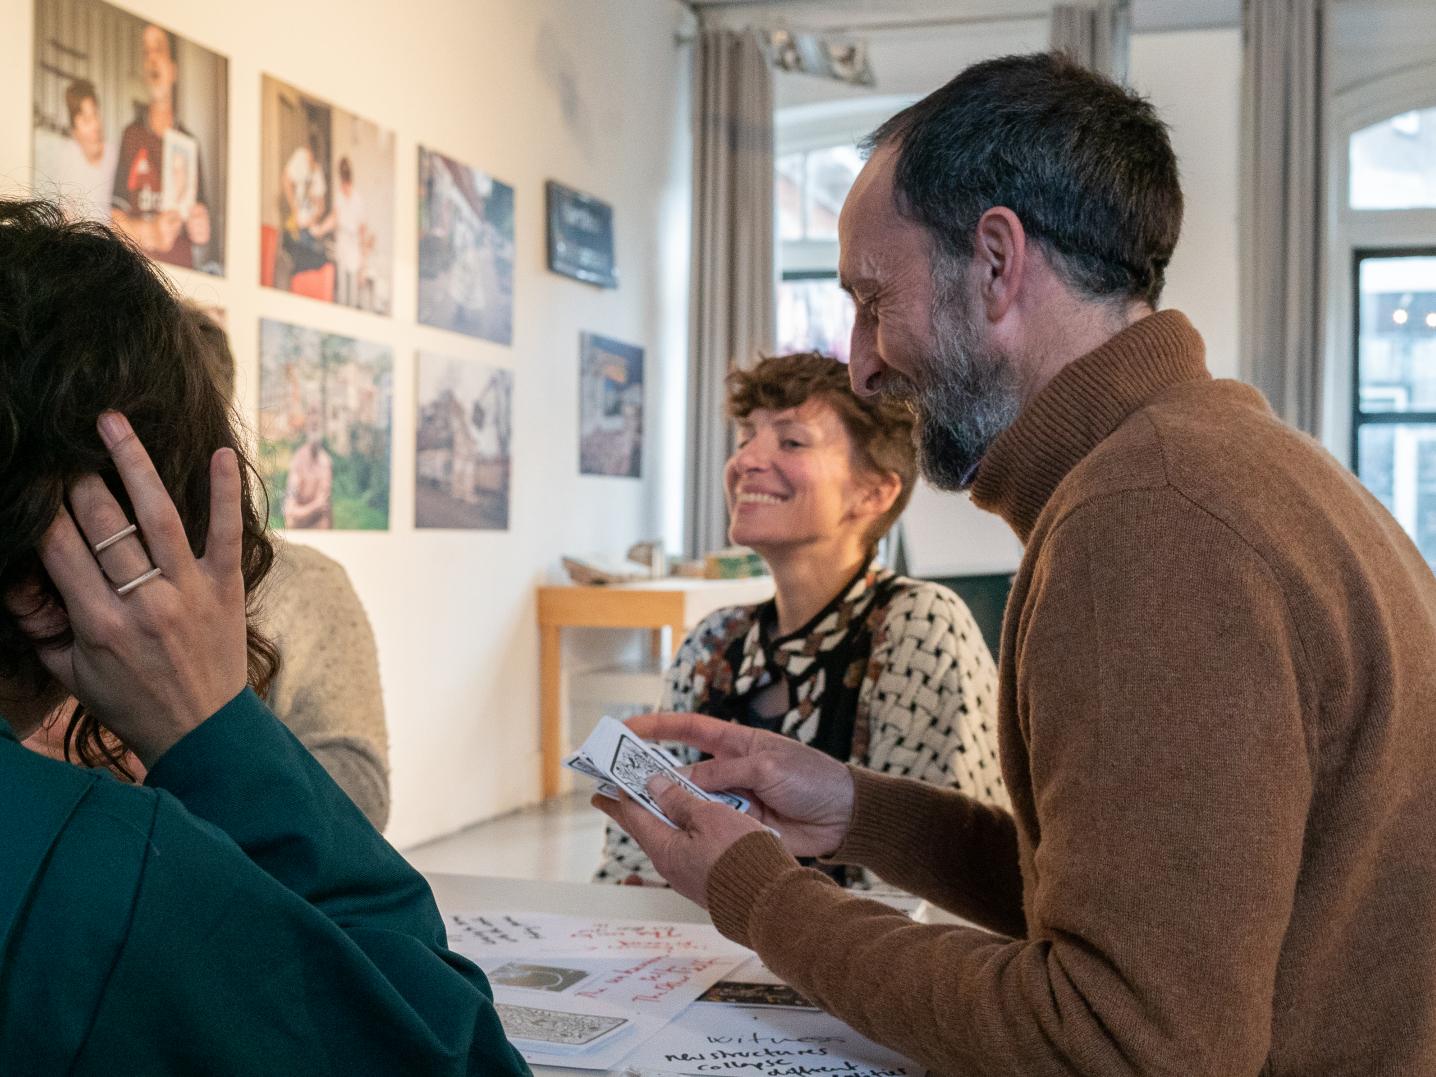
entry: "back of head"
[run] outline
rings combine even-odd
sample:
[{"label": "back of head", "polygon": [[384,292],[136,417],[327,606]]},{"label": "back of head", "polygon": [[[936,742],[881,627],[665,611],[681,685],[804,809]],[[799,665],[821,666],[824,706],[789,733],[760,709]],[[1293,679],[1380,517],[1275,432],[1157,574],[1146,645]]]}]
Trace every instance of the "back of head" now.
[{"label": "back of head", "polygon": [[940,89],[886,121],[868,140],[868,147],[896,146],[894,184],[899,211],[926,227],[942,255],[970,257],[976,224],[985,210],[1002,205],[1013,211],[1070,287],[1089,300],[1116,301],[1139,300],[1156,307],[1165,281],[1165,272],[1180,233],[1183,204],[1177,163],[1166,129],[1150,102],[1056,52],[1002,57],[970,66]]},{"label": "back of head", "polygon": [[917,475],[913,412],[906,404],[885,396],[860,397],[853,391],[845,364],[816,351],[764,357],[751,368],[734,370],[727,378],[729,418],[741,421],[757,409],[780,411],[798,407],[810,400],[818,399],[833,409],[852,444],[852,465],[858,474],[896,474],[903,487],[892,507],[877,520],[866,541],[874,549],[908,504]]},{"label": "back of head", "polygon": [[[66,220],[59,208],[43,202],[0,200],[0,504],[5,506],[0,529],[0,597],[36,580],[53,594],[36,552],[39,540],[64,501],[68,484],[85,472],[99,473],[131,517],[131,507],[95,425],[106,409],[125,413],[175,503],[196,555],[202,553],[209,512],[209,463],[214,450],[230,446],[239,456],[244,487],[243,566],[247,593],[261,581],[273,557],[260,511],[253,502],[254,479],[229,418],[227,402],[202,358],[203,344],[194,319],[145,256],[102,225]],[[0,604],[0,677],[31,680],[38,692],[46,686],[32,641],[19,630],[15,617]],[[251,631],[251,682],[262,686],[273,672],[273,649]]]}]

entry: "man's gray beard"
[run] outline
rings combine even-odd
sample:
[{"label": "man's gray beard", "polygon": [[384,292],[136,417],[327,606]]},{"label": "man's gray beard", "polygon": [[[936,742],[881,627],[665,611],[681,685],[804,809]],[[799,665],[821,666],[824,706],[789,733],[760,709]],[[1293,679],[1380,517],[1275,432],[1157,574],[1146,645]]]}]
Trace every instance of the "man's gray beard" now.
[{"label": "man's gray beard", "polygon": [[977,466],[997,436],[1015,420],[1021,405],[1012,367],[983,341],[966,299],[955,279],[945,283],[936,279],[933,317],[933,355],[924,357],[912,380],[890,374],[884,380],[885,392],[910,404],[916,415],[915,435],[920,472],[932,485],[942,490],[960,490],[972,485]]}]

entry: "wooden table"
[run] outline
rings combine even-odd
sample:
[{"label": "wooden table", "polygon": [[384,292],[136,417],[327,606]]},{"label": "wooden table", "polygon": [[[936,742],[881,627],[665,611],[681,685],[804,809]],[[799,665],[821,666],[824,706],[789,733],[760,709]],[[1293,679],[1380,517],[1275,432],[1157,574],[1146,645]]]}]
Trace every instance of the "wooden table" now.
[{"label": "wooden table", "polygon": [[539,587],[537,604],[540,633],[540,696],[542,789],[545,799],[561,792],[562,760],[567,750],[562,701],[562,629],[570,628],[647,629],[653,632],[654,656],[660,656],[663,629],[671,630],[670,651],[675,651],[688,631],[714,610],[731,605],[753,604],[770,598],[774,592],[771,576],[726,580],[675,578],[601,586],[556,585]]}]

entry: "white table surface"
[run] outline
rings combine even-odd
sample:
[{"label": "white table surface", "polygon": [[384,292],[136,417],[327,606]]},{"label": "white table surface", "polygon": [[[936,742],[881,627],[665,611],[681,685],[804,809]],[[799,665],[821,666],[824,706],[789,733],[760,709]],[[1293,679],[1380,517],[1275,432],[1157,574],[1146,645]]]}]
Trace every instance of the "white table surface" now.
[{"label": "white table surface", "polygon": [[[523,911],[566,915],[678,922],[712,923],[705,911],[669,890],[656,887],[634,887],[459,875],[434,873],[427,876],[441,912],[445,914],[478,912]],[[535,1066],[533,1070],[537,1077],[576,1077],[585,1073],[591,1077],[601,1071]]]},{"label": "white table surface", "polygon": [[[426,875],[441,913],[524,911],[565,915],[674,922],[712,923],[706,911],[666,888],[590,884],[434,873]],[[539,1066],[532,1067],[536,1077],[593,1077],[601,1071]],[[920,922],[961,924],[965,922],[921,903],[913,915]],[[881,897],[905,912],[920,904],[914,899]]]}]

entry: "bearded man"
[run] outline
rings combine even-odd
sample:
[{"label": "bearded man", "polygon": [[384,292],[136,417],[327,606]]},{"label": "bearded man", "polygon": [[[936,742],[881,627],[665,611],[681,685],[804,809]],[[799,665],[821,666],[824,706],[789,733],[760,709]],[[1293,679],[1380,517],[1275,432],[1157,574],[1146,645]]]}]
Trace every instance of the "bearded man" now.
[{"label": "bearded man", "polygon": [[[1355,1075],[1436,1073],[1436,736],[1436,577],[1391,515],[1314,441],[1282,424],[1254,389],[1209,376],[1200,335],[1180,312],[1156,309],[1182,217],[1177,164],[1163,124],[1145,100],[1053,54],[980,63],[883,125],[840,217],[841,273],[857,304],[850,375],[858,392],[898,392],[916,408],[924,473],[1004,518],[1026,545],[1005,615],[999,663],[999,740],[1011,814],[950,791],[848,768],[787,738],[695,716],[649,716],[630,723],[639,735],[683,741],[711,754],[691,775],[702,788],[742,790],[755,804],[751,817],[660,783],[655,791],[675,830],[630,801],[600,805],[635,837],[675,889],[708,907],[716,925],[803,993],[862,1032],[945,1075]],[[795,854],[855,864],[980,926],[920,924],[798,865]]]}]

